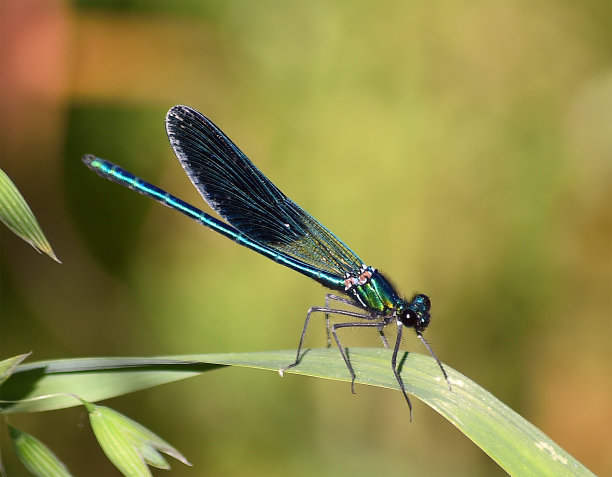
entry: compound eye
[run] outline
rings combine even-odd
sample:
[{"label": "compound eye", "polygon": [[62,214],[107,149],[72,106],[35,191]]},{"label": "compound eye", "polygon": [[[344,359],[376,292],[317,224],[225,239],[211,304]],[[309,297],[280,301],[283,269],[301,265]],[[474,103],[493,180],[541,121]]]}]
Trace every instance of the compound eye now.
[{"label": "compound eye", "polygon": [[418,331],[423,331],[428,327],[430,320],[430,316],[427,312],[421,316],[419,322],[415,328]]},{"label": "compound eye", "polygon": [[414,327],[417,321],[417,313],[411,309],[407,308],[403,310],[399,317],[399,321],[405,326],[410,327]]},{"label": "compound eye", "polygon": [[412,303],[419,307],[422,311],[429,311],[431,307],[431,302],[428,296],[423,294],[418,294],[414,296]]}]

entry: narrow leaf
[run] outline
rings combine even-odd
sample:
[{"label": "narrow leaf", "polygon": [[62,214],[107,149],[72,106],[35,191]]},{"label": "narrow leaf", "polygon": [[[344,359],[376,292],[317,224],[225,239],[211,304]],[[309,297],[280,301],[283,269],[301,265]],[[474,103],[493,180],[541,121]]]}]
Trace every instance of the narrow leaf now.
[{"label": "narrow leaf", "polygon": [[0,361],[0,386],[13,372],[17,366],[32,353],[28,353],[26,354],[19,355]]},{"label": "narrow leaf", "polygon": [[[592,476],[593,474],[547,436],[473,381],[445,365],[453,390],[449,390],[434,360],[429,357],[413,353],[405,353],[400,360],[402,378],[408,391],[445,417],[490,456],[511,475]],[[295,356],[295,350],[252,353],[194,355],[156,358],[107,358],[53,361],[20,365],[0,390],[2,399],[26,399],[54,392],[71,392],[89,400],[105,399],[166,382],[182,379],[226,365],[242,366],[277,371],[293,361]],[[357,376],[356,383],[399,389],[390,366],[391,350],[368,348],[364,349],[349,349],[348,354]],[[350,376],[336,349],[310,349],[304,354],[300,365],[284,372],[350,382]],[[76,400],[67,397],[4,406],[5,412],[33,411],[72,406]],[[405,419],[408,426],[409,414],[406,408]]]},{"label": "narrow leaf", "polygon": [[34,437],[9,425],[9,433],[16,452],[20,460],[24,465],[33,475],[43,477],[62,477],[71,475],[62,462],[53,454],[51,450],[40,441]]},{"label": "narrow leaf", "polygon": [[196,376],[207,370],[218,369],[221,365],[182,359],[176,356],[174,359],[160,358],[85,358],[35,362],[18,366],[13,374],[0,388],[0,405],[5,413],[45,411],[70,407],[82,404],[74,396],[93,402],[118,396],[183,379]]},{"label": "narrow leaf", "polygon": [[0,168],[0,220],[12,231],[40,252],[43,252],[59,263],[61,263],[56,256],[30,208],[17,188],[7,175]]}]

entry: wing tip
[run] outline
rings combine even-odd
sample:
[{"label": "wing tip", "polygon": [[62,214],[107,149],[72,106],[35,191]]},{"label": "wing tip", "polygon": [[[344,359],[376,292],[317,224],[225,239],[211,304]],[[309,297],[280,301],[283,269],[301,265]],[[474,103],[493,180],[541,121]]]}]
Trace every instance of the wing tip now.
[{"label": "wing tip", "polygon": [[175,118],[180,120],[186,113],[193,114],[198,112],[192,108],[188,106],[179,104],[171,107],[168,111],[166,115],[166,122],[171,118]]},{"label": "wing tip", "polygon": [[182,122],[189,118],[200,114],[195,110],[185,105],[176,105],[169,109],[166,115],[165,122],[167,134],[170,136],[174,128],[179,126]]}]

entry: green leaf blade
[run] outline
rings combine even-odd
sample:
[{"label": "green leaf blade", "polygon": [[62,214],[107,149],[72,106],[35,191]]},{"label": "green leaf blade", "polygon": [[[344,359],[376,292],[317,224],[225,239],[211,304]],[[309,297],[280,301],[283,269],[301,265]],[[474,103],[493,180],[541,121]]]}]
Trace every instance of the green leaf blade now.
[{"label": "green leaf blade", "polygon": [[[449,389],[435,361],[431,357],[406,352],[400,359],[402,377],[407,391],[440,413],[489,455],[511,475],[593,476],[591,472],[544,434],[488,392],[465,376],[445,365],[453,389]],[[105,358],[36,363],[20,366],[0,390],[3,399],[32,398],[51,390],[58,392],[62,387],[91,401],[90,395],[95,395],[97,399],[104,399],[147,387],[186,378],[224,366],[240,366],[277,371],[295,359],[295,350],[265,352],[194,355],[153,358]],[[399,389],[390,365],[391,351],[377,348],[348,349],[349,357],[356,373],[356,383],[395,389]],[[337,349],[312,349],[306,351],[299,365],[286,371],[285,375],[296,374],[350,382],[350,376]],[[5,406],[6,412],[31,411],[71,406],[76,402],[67,398],[63,401],[50,401],[22,402],[12,406]],[[410,419],[406,408],[406,425]]]},{"label": "green leaf blade", "polygon": [[220,365],[203,362],[186,361],[177,356],[172,359],[162,358],[84,358],[44,361],[20,365],[0,389],[0,399],[6,401],[0,405],[5,413],[36,412],[67,408],[81,403],[75,396],[93,402],[196,376],[206,371],[220,368]]},{"label": "green leaf blade", "polygon": [[15,185],[7,175],[0,168],[0,219],[8,228],[38,251],[46,254],[54,260],[61,263],[55,254],[30,208],[25,200]]}]

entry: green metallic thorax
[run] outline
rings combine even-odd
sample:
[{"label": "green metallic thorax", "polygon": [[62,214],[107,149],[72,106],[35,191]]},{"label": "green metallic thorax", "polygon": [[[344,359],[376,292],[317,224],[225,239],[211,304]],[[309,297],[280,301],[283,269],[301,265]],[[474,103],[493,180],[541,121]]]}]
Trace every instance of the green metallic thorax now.
[{"label": "green metallic thorax", "polygon": [[397,294],[392,286],[382,274],[374,270],[370,279],[364,285],[356,285],[345,291],[353,299],[366,308],[378,314],[387,315],[394,311],[403,301]]}]

